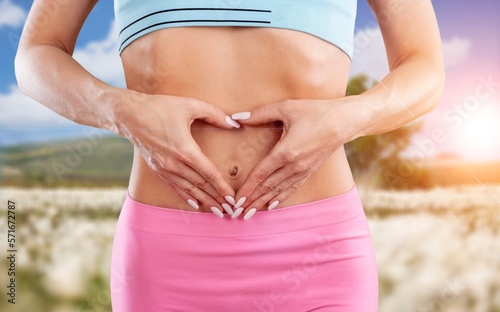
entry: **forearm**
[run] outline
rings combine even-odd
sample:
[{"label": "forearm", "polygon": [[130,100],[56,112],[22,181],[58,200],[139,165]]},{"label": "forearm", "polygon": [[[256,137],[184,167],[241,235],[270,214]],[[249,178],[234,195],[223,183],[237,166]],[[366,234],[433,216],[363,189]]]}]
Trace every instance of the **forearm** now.
[{"label": "forearm", "polygon": [[116,132],[117,114],[116,108],[120,105],[125,105],[126,100],[133,91],[113,87],[96,78],[87,71],[67,53],[61,49],[50,45],[34,45],[30,47],[20,48],[16,57],[15,65],[17,81],[21,91],[43,105],[60,115],[79,124],[106,129]]},{"label": "forearm", "polygon": [[356,105],[351,107],[353,117],[349,121],[354,123],[349,127],[352,132],[349,136],[349,140],[362,136],[378,134],[394,130],[403,126],[434,109],[441,99],[444,82],[444,71],[440,61],[431,61],[425,56],[412,56],[403,61],[396,67],[379,83],[369,90],[359,95],[348,97],[356,100],[350,102]]}]

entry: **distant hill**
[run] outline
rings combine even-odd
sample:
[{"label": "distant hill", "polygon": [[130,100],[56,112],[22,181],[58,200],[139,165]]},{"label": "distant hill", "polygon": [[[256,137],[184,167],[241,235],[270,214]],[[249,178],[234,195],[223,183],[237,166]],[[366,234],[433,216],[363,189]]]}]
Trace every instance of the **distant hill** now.
[{"label": "distant hill", "polygon": [[0,184],[5,185],[30,186],[40,185],[45,186],[122,186],[128,185],[133,156],[133,146],[128,140],[115,136],[104,136],[100,138],[80,138],[60,140],[37,144],[31,143],[0,148]]},{"label": "distant hill", "polygon": [[500,183],[500,161],[484,161],[480,162],[476,161],[468,161],[459,157],[449,154],[451,155],[440,155],[434,159],[430,159],[421,166],[421,170],[426,171],[431,186],[440,185],[478,184],[479,182],[485,184],[495,184]]}]

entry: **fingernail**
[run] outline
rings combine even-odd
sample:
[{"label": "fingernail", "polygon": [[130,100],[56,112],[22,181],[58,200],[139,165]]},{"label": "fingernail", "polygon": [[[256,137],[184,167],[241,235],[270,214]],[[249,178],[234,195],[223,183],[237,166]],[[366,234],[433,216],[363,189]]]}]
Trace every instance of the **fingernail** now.
[{"label": "fingernail", "polygon": [[231,118],[234,120],[245,120],[250,118],[251,114],[250,112],[241,112],[233,114],[232,114]]},{"label": "fingernail", "polygon": [[226,115],[226,122],[227,124],[236,128],[240,128],[240,124],[234,120],[229,116]]},{"label": "fingernail", "polygon": [[246,198],[247,197],[243,197],[239,199],[238,202],[233,206],[236,208],[238,208],[245,202]]},{"label": "fingernail", "polygon": [[227,201],[232,205],[235,205],[235,201],[233,197],[228,195],[224,197],[226,200]]},{"label": "fingernail", "polygon": [[196,209],[199,209],[199,205],[193,200],[192,199],[188,199],[187,202],[189,205]]},{"label": "fingernail", "polygon": [[223,218],[223,213],[216,207],[210,207],[211,211],[220,218]]},{"label": "fingernail", "polygon": [[248,220],[256,213],[257,209],[256,208],[252,208],[245,214],[244,219],[245,221]]},{"label": "fingernail", "polygon": [[234,219],[236,218],[243,212],[244,208],[238,208],[233,212],[232,217]]},{"label": "fingernail", "polygon": [[224,210],[230,215],[234,214],[233,213],[233,212],[230,205],[226,203],[223,203],[221,204]]},{"label": "fingernail", "polygon": [[271,203],[268,207],[268,210],[271,210],[275,208],[279,203],[278,199],[277,201],[276,199],[275,201]]}]

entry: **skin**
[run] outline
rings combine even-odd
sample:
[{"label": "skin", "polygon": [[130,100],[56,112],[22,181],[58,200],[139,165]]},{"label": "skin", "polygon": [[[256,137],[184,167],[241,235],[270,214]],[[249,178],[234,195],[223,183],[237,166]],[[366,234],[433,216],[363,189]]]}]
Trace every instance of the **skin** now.
[{"label": "skin", "polygon": [[[377,16],[386,47],[390,72],[377,86],[361,95],[345,97],[350,60],[344,52],[326,41],[302,32],[284,29],[237,27],[182,27],[162,29],[143,36],[128,46],[121,55],[128,89],[114,88],[95,78],[71,58],[78,32],[96,0],[69,1],[39,0],[34,2],[23,33],[16,58],[16,73],[20,89],[26,94],[61,115],[78,123],[110,130],[134,143],[134,156],[129,188],[132,198],[147,204],[174,209],[195,210],[186,200],[191,199],[198,203],[200,212],[224,211],[222,205],[229,195],[237,201],[245,196],[241,209],[230,207],[229,212],[238,211],[232,216],[245,215],[252,210],[265,210],[274,200],[279,202],[275,209],[322,199],[345,193],[355,185],[342,145],[361,136],[383,133],[403,126],[435,108],[441,97],[444,81],[444,72],[439,32],[431,2],[427,0],[393,2],[389,0],[368,1]],[[235,128],[226,123],[226,115],[250,111],[251,118],[239,121],[241,127]],[[52,17],[39,26],[41,17],[48,14]]]}]

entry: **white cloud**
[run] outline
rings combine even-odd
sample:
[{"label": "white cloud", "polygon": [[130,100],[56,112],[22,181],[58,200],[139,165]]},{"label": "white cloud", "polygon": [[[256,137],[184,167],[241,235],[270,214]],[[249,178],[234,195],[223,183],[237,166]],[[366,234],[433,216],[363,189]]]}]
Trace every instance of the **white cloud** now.
[{"label": "white cloud", "polygon": [[470,49],[471,43],[468,39],[455,37],[449,41],[443,41],[443,51],[444,55],[445,67],[448,68],[460,63],[467,58]]},{"label": "white cloud", "polygon": [[88,43],[84,48],[75,50],[73,57],[85,68],[96,77],[108,83],[117,87],[126,87],[121,60],[118,53],[118,28],[115,21],[113,21],[109,32],[105,40]]},{"label": "white cloud", "polygon": [[[14,84],[7,94],[0,94],[0,127],[12,127],[31,128],[35,127],[48,128],[62,126],[72,126],[79,127],[81,126],[55,113],[41,104],[22,94]],[[116,23],[114,21],[107,37],[100,41],[91,42],[84,47],[76,50],[73,55],[76,60],[91,73],[100,79],[112,85],[119,87],[125,87],[125,83],[123,71],[120,59],[118,54],[117,31]]]},{"label": "white cloud", "polygon": [[12,85],[8,94],[0,94],[0,124],[2,127],[17,128],[27,128],[48,127],[46,128],[70,125],[74,123],[65,118],[55,113],[46,107],[21,93],[17,86]]},{"label": "white cloud", "polygon": [[26,18],[27,14],[21,7],[12,3],[11,0],[0,0],[0,28],[5,26],[15,28],[22,26]]},{"label": "white cloud", "polygon": [[355,33],[354,41],[354,54],[350,72],[351,76],[363,73],[374,79],[381,80],[389,71],[387,60],[386,52],[381,32],[378,27],[368,27]]},{"label": "white cloud", "polygon": [[[379,27],[368,27],[356,32],[354,40],[354,54],[350,74],[352,76],[362,73],[366,74],[373,79],[380,80],[384,78],[389,72],[389,68],[383,38]],[[442,41],[445,65],[445,68],[449,68],[460,63],[467,58],[470,48],[470,40],[463,38],[455,37],[448,41]]]}]

